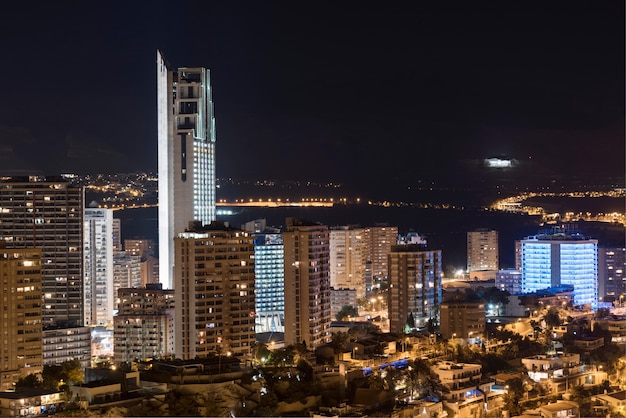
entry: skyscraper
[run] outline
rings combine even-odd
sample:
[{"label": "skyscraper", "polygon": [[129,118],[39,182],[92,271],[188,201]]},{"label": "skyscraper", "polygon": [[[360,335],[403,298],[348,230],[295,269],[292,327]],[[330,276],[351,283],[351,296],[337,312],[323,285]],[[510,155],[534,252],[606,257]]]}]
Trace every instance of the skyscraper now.
[{"label": "skyscraper", "polygon": [[178,234],[175,240],[176,257],[179,261],[175,266],[175,353],[177,358],[190,359],[218,354],[249,355],[252,345],[255,340],[255,291],[254,248],[253,239],[248,232],[226,227],[223,223],[215,222],[209,225],[192,227],[186,232]]},{"label": "skyscraper", "polygon": [[88,326],[104,325],[110,327],[113,323],[114,297],[113,284],[113,213],[112,209],[96,208],[86,208],[84,215],[84,259],[85,319],[84,324]]},{"label": "skyscraper", "polygon": [[400,333],[404,332],[407,326],[411,328],[422,328],[426,327],[430,319],[436,322],[439,316],[439,306],[442,296],[442,254],[440,250],[426,250],[420,245],[394,245],[388,255],[389,272],[388,277],[389,282],[388,301],[390,325],[390,331]]},{"label": "skyscraper", "polygon": [[356,299],[362,299],[366,297],[366,262],[370,255],[370,246],[368,230],[361,228],[354,228],[346,226],[330,230],[330,280],[331,286],[335,289],[352,289],[356,290]]},{"label": "skyscraper", "polygon": [[539,290],[562,285],[572,285],[574,289],[574,304],[580,305],[585,304],[596,305],[598,297],[598,240],[585,239],[583,235],[558,233],[532,236],[522,240],[522,293],[531,293]]},{"label": "skyscraper", "polygon": [[307,222],[299,219],[287,218],[286,223],[286,230],[283,234],[284,252],[285,293],[284,297],[285,315],[285,344],[305,343],[309,348],[314,348],[322,344],[330,342],[330,289],[329,266],[329,234],[327,226]]},{"label": "skyscraper", "polygon": [[119,300],[118,312],[114,319],[114,335],[115,343],[114,352],[115,364],[150,358],[157,358],[173,354],[174,350],[173,320],[174,314],[174,290],[163,290],[161,284],[150,284],[145,288],[120,288],[117,295]]},{"label": "skyscraper", "polygon": [[177,234],[184,232],[190,221],[198,221],[206,225],[215,219],[215,122],[212,102],[209,70],[203,67],[170,69],[161,52],[157,50],[157,98],[159,218],[159,273],[160,281],[165,288],[172,288],[174,259],[174,239]]},{"label": "skyscraper", "polygon": [[6,249],[4,241],[0,240],[0,277],[2,277],[4,291],[2,295],[4,308],[3,317],[0,321],[0,334],[4,337],[0,348],[0,381],[0,391],[15,390],[14,384],[20,379],[30,374],[40,374],[43,369],[42,349],[41,294],[41,250],[32,248],[12,249]]},{"label": "skyscraper", "polygon": [[64,178],[48,178],[38,176],[7,178],[0,181],[0,237],[6,241],[7,248],[41,248],[42,300],[43,340],[43,365],[54,365],[68,360],[67,355],[78,360],[83,364],[88,365],[91,357],[89,335],[89,329],[84,326],[83,223],[84,193],[83,188],[71,186]]},{"label": "skyscraper", "polygon": [[388,273],[388,254],[391,250],[392,246],[397,244],[398,236],[398,228],[395,226],[381,225],[377,225],[372,227],[368,227],[370,243],[371,259],[371,268],[373,277],[380,280],[387,277]]},{"label": "skyscraper", "polygon": [[273,332],[284,332],[284,253],[283,238],[280,233],[259,233],[254,235],[254,243],[256,314],[256,333]]},{"label": "skyscraper", "polygon": [[626,247],[604,247],[598,249],[598,294],[600,298],[605,301],[616,301],[623,302],[626,291]]},{"label": "skyscraper", "polygon": [[499,269],[498,236],[498,232],[494,230],[481,229],[474,231],[467,232],[467,272],[488,270],[495,271]]},{"label": "skyscraper", "polygon": [[72,187],[62,178],[46,178],[35,176],[6,179],[0,181],[0,237],[6,241],[7,248],[42,248],[42,269],[43,315],[44,329],[49,326],[82,326],[84,321],[83,256],[83,222],[84,192],[82,187]]}]

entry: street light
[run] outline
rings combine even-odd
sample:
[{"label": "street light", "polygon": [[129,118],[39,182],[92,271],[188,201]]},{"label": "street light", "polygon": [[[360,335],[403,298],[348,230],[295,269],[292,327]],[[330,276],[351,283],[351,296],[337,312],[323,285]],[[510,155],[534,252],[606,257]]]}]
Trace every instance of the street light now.
[{"label": "street light", "polygon": [[354,346],[352,352],[352,358],[355,359],[356,357],[356,351],[358,351],[358,347],[356,346]]}]

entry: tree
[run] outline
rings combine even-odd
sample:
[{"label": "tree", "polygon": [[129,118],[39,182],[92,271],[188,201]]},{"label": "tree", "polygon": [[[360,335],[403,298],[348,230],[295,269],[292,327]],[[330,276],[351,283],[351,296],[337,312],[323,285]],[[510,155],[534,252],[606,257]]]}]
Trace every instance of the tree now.
[{"label": "tree", "polygon": [[183,396],[177,392],[169,392],[166,396],[166,401],[168,405],[169,411],[170,416],[198,416],[198,410],[199,404],[195,399],[188,397]]},{"label": "tree", "polygon": [[59,390],[59,385],[62,381],[67,384],[79,383],[83,381],[84,377],[84,372],[79,360],[71,360],[64,362],[60,365],[44,366],[42,374],[42,387],[46,389],[55,390]]},{"label": "tree", "polygon": [[30,388],[37,388],[41,387],[42,382],[41,381],[35,374],[31,374],[19,379],[16,383],[16,387],[21,388],[19,387]]},{"label": "tree", "polygon": [[551,308],[546,314],[544,318],[546,325],[550,328],[561,325],[561,319],[557,310],[553,308]]},{"label": "tree", "polygon": [[522,379],[518,378],[515,378],[510,380],[506,381],[507,391],[504,396],[504,408],[509,411],[512,415],[516,415],[521,412],[521,408],[519,403],[524,393],[524,385]]},{"label": "tree", "polygon": [[342,352],[346,343],[349,339],[349,334],[346,332],[337,331],[339,332],[334,332],[331,336],[331,342],[328,344],[332,347],[335,354]]},{"label": "tree", "polygon": [[347,317],[358,317],[358,311],[356,307],[348,305],[344,305],[341,309],[335,316],[338,321],[341,321]]}]

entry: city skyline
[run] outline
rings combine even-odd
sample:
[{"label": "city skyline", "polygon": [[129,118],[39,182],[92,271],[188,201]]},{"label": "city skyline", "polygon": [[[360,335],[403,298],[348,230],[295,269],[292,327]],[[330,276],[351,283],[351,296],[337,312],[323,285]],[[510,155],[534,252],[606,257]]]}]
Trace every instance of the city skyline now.
[{"label": "city skyline", "polygon": [[[5,170],[57,172],[155,170],[157,165],[154,51],[160,47],[172,63],[211,69],[219,141],[216,148],[217,177],[284,178],[350,182],[375,189],[389,182],[408,184],[422,180],[456,181],[484,177],[483,158],[499,156],[515,159],[518,177],[535,176],[549,181],[556,177],[595,175],[624,177],[624,70],[623,3],[584,4],[575,2],[541,5],[526,4],[524,9],[508,5],[423,3],[382,6],[373,2],[316,3],[244,2],[206,4],[158,2],[152,7],[112,3],[92,9],[63,2],[26,11],[13,4],[2,25],[6,34],[1,41],[10,64],[2,67],[8,84],[0,113],[0,161]],[[31,108],[34,96],[38,107]]]}]

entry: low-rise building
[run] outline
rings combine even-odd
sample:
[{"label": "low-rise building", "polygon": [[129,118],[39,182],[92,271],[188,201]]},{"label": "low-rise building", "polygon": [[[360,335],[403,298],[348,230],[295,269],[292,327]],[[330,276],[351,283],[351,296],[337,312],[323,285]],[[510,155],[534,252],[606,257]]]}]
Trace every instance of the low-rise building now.
[{"label": "low-rise building", "polygon": [[482,366],[479,364],[458,363],[448,361],[438,363],[431,368],[437,376],[443,387],[443,399],[447,401],[458,402],[463,402],[477,398],[482,399],[490,390],[492,384],[491,380],[487,381],[482,381]]},{"label": "low-rise building", "polygon": [[592,397],[592,402],[598,401],[603,405],[608,407],[613,413],[618,414],[624,415],[626,412],[626,391],[624,390],[596,395]]},{"label": "low-rise building", "polygon": [[604,337],[597,337],[587,336],[585,337],[579,337],[574,340],[574,346],[586,352],[590,352],[604,346]]},{"label": "low-rise building", "polygon": [[16,417],[23,416],[47,416],[55,413],[63,406],[64,402],[62,401],[61,392],[42,389],[26,388],[20,388],[13,392],[0,392],[0,416],[12,416]]},{"label": "low-rise building", "polygon": [[595,329],[596,326],[611,332],[612,338],[613,343],[621,344],[626,343],[626,316],[611,315],[601,319],[594,319],[591,324],[592,330]]},{"label": "low-rise building", "polygon": [[552,403],[545,405],[541,406],[537,408],[542,418],[579,418],[580,414],[579,407],[577,403],[569,401],[557,401],[556,403]]},{"label": "low-rise building", "polygon": [[526,370],[529,377],[534,381],[544,384],[554,393],[566,392],[569,388],[579,385],[596,385],[607,379],[607,372],[592,370],[581,363],[579,354],[556,354],[554,355],[539,355],[522,359],[522,363]]}]

